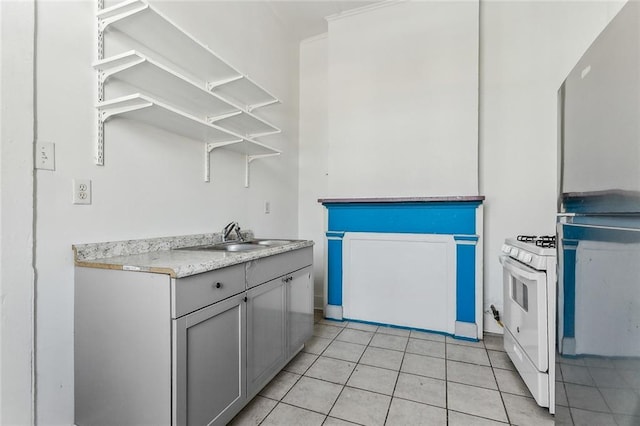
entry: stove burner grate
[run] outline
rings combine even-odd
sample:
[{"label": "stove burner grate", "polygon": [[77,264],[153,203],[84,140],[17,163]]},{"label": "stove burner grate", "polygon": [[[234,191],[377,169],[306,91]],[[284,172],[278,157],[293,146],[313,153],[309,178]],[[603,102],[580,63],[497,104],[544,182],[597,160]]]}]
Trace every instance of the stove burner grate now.
[{"label": "stove burner grate", "polygon": [[544,248],[555,248],[556,246],[556,236],[554,235],[552,236],[542,236],[535,240],[535,242],[536,246]]},{"label": "stove burner grate", "polygon": [[555,235],[540,236],[528,235],[518,235],[517,238],[518,241],[529,243],[532,243],[539,247],[544,248],[556,248],[556,239]]}]

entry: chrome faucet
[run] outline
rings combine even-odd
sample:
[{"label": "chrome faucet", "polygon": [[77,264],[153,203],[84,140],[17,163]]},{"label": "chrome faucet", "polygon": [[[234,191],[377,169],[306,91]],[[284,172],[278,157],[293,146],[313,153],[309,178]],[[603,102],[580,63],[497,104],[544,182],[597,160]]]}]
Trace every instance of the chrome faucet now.
[{"label": "chrome faucet", "polygon": [[230,222],[230,223],[226,225],[223,229],[222,234],[222,241],[224,242],[229,241],[229,235],[233,232],[235,231],[236,235],[236,239],[240,241],[244,241],[242,235],[240,231],[240,227],[237,222]]}]

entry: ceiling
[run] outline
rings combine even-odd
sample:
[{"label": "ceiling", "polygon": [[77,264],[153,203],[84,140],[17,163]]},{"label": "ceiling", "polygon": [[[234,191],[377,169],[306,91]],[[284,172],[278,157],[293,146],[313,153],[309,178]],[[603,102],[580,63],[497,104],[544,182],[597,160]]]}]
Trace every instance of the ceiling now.
[{"label": "ceiling", "polygon": [[305,0],[267,0],[274,13],[297,40],[302,40],[310,37],[327,32],[327,22],[324,18],[331,15],[368,5],[380,1],[378,0],[354,1],[346,0],[341,1]]}]

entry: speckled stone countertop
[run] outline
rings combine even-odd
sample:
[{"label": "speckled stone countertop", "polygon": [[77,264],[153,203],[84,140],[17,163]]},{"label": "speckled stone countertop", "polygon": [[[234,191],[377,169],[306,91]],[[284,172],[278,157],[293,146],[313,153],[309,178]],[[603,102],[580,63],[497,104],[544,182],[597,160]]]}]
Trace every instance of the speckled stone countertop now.
[{"label": "speckled stone countertop", "polygon": [[[304,240],[296,240],[286,244],[257,250],[238,252],[184,250],[184,248],[221,243],[221,234],[216,233],[147,239],[73,245],[75,266],[84,267],[135,271],[167,274],[176,278],[180,278],[254,260],[264,257],[312,246],[314,241]],[[247,240],[253,238],[253,233],[249,231],[242,231],[243,237]]]},{"label": "speckled stone countertop", "polygon": [[447,202],[459,202],[482,201],[486,198],[478,195],[476,196],[443,196],[421,197],[388,197],[338,198],[324,198],[318,199],[318,202],[323,204],[372,203],[424,203]]}]

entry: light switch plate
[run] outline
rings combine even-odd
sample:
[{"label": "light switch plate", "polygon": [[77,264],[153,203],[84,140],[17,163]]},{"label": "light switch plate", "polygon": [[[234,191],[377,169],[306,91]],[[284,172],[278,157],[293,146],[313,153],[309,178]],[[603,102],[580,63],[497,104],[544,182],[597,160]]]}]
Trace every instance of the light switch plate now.
[{"label": "light switch plate", "polygon": [[45,170],[55,170],[55,147],[54,143],[48,142],[39,142],[36,144],[35,161],[35,168]]}]

